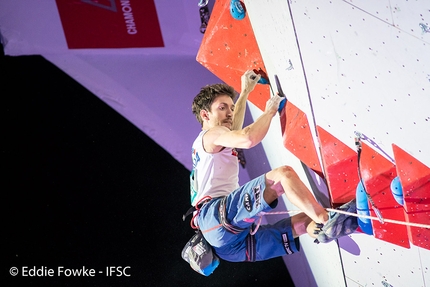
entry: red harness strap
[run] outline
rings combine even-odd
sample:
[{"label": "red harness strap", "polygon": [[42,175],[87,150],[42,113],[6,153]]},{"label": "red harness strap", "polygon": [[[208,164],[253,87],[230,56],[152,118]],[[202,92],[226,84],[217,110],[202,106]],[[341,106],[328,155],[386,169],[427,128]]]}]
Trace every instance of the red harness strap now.
[{"label": "red harness strap", "polygon": [[195,225],[194,222],[196,218],[199,214],[200,213],[200,209],[207,203],[213,199],[209,196],[206,196],[204,197],[198,201],[194,208],[194,211],[196,211],[191,220],[190,225],[193,229],[199,229],[198,226]]}]

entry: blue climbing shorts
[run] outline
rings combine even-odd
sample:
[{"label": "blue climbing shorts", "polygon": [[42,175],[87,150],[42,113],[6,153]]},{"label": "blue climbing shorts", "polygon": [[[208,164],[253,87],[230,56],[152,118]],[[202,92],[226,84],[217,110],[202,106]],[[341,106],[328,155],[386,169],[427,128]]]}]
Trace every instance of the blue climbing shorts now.
[{"label": "blue climbing shorts", "polygon": [[229,224],[242,231],[235,234],[229,231],[222,226],[219,216],[219,209],[223,197],[213,199],[201,208],[198,218],[198,225],[204,236],[219,257],[227,261],[235,262],[252,261],[259,261],[294,253],[299,250],[299,243],[298,238],[294,239],[292,234],[291,219],[290,217],[281,220],[274,224],[261,225],[258,229],[255,235],[249,235],[253,224],[258,222],[260,212],[268,212],[277,206],[277,200],[270,205],[265,202],[263,194],[265,189],[265,175],[261,175],[240,187],[227,196],[225,201],[226,219]]}]

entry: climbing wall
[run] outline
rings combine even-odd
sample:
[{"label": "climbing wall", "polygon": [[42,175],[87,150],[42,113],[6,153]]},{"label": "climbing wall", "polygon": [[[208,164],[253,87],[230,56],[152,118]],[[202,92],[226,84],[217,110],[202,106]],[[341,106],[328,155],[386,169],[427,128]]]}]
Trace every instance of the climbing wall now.
[{"label": "climbing wall", "polygon": [[[265,149],[268,158],[278,158],[287,151],[292,153],[322,178],[327,184],[331,205],[336,206],[355,197],[360,175],[364,186],[381,214],[380,220],[372,220],[372,234],[360,232],[339,241],[346,286],[429,286],[430,230],[426,228],[412,227],[407,224],[430,224],[430,150],[427,143],[430,139],[430,71],[427,64],[430,60],[430,3],[424,0],[414,1],[320,1],[300,1],[268,0],[264,1],[244,0],[247,16],[242,20],[234,20],[228,12],[229,1],[218,0],[215,5],[223,9],[212,14],[213,32],[209,37],[228,29],[214,19],[224,17],[231,25],[242,29],[240,34],[228,33],[220,36],[218,42],[203,42],[200,51],[208,50],[222,58],[226,47],[241,46],[241,52],[251,47],[259,67],[263,67],[272,84],[277,74],[289,101],[284,113],[280,115],[280,132],[283,136],[281,149]],[[212,67],[237,65],[236,70],[244,70],[253,63],[236,53],[225,61],[217,61]],[[308,262],[324,264],[325,259],[315,248],[305,244],[312,252],[307,253]],[[402,205],[394,199],[391,185],[395,179],[399,179],[403,200]],[[261,109],[270,92],[263,90],[251,102]],[[244,31],[252,32],[258,46],[244,44],[243,40]],[[225,69],[216,75],[232,84],[231,70]],[[317,282],[323,282],[327,275],[316,268],[311,268]],[[360,159],[358,156],[356,142],[357,136],[362,146]],[[404,224],[386,223],[383,218],[396,220]],[[408,263],[407,267],[397,264],[399,259]],[[369,207],[369,215],[376,217],[375,210]],[[254,118],[260,113],[254,111]],[[198,60],[204,57],[199,53]]]},{"label": "climbing wall", "polygon": [[[196,59],[200,63],[222,80],[232,86],[239,92],[241,88],[240,77],[246,70],[251,69],[258,71],[260,70],[266,73],[266,69],[252,29],[248,16],[239,21],[233,18],[229,12],[230,6],[230,1],[217,1],[213,9],[211,19],[209,23]],[[310,167],[318,173],[322,175],[322,169],[318,155],[314,147],[313,136],[306,114],[300,108],[288,101],[286,108],[287,113],[282,114],[282,132],[284,136],[283,140],[287,148]],[[257,85],[253,92],[249,97],[249,101],[264,111],[265,104],[273,92],[268,85]],[[297,135],[301,135],[292,137],[291,135]]]}]

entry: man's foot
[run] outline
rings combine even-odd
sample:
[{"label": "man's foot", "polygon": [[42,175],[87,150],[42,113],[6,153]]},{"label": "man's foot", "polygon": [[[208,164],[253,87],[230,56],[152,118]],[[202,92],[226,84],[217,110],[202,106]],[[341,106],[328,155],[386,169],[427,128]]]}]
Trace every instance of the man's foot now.
[{"label": "man's foot", "polygon": [[[329,219],[325,225],[315,231],[315,234],[319,234],[318,235],[314,242],[317,243],[327,243],[335,239],[348,235],[352,233],[357,229],[358,225],[357,217],[350,215],[345,214],[332,211],[329,214]],[[352,213],[356,213],[356,203],[355,199],[337,208],[343,211]]]}]

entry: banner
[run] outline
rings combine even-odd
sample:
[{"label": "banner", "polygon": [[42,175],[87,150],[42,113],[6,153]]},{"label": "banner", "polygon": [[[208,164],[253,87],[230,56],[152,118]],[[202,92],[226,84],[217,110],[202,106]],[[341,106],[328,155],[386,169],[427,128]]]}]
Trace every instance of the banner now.
[{"label": "banner", "polygon": [[69,49],[100,48],[124,48],[147,47],[164,47],[164,44],[155,5],[153,0],[56,0],[58,10]]}]

